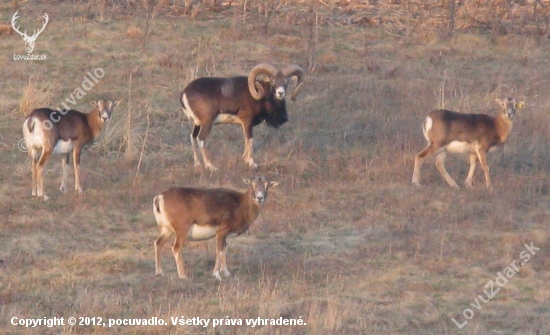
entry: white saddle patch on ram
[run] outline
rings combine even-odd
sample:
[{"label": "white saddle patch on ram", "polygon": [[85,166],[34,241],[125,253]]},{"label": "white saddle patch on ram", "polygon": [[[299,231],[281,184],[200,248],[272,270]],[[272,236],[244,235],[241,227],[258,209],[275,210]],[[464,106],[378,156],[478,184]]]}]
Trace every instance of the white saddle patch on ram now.
[{"label": "white saddle patch on ram", "polygon": [[218,114],[214,120],[215,125],[216,124],[240,124],[242,123],[240,119],[237,115],[222,113]]},{"label": "white saddle patch on ram", "polygon": [[221,92],[224,97],[229,97],[233,96],[234,92],[234,88],[233,81],[229,80],[226,79],[222,85],[221,88]]}]

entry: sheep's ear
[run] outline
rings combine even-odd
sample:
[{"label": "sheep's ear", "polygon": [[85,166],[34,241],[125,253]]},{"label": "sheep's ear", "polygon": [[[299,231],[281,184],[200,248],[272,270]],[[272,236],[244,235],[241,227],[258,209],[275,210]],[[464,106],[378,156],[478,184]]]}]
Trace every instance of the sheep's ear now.
[{"label": "sheep's ear", "polygon": [[269,184],[270,187],[277,187],[275,186],[279,185],[279,183],[275,181],[270,181]]},{"label": "sheep's ear", "polygon": [[96,105],[97,107],[97,101],[93,100],[95,101],[91,101],[90,104],[95,107]]},{"label": "sheep's ear", "polygon": [[112,107],[114,107],[118,105],[119,103],[120,105],[120,100],[115,101],[113,102]]},{"label": "sheep's ear", "polygon": [[516,108],[520,109],[523,108],[524,104],[525,106],[525,102],[523,101],[521,101],[516,104]]},{"label": "sheep's ear", "polygon": [[243,178],[243,182],[248,185],[249,184],[251,183],[251,180],[247,178]]},{"label": "sheep's ear", "polygon": [[504,102],[499,98],[495,98],[495,101],[500,105],[505,108],[506,108],[506,103]]}]

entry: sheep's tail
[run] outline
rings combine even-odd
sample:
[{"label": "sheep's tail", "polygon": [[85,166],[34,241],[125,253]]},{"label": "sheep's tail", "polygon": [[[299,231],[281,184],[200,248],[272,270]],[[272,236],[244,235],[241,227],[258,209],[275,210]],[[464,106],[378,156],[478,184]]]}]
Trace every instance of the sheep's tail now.
[{"label": "sheep's tail", "polygon": [[161,195],[156,195],[158,196],[155,196],[153,201],[154,207],[155,211],[160,214],[161,212],[160,205]]}]

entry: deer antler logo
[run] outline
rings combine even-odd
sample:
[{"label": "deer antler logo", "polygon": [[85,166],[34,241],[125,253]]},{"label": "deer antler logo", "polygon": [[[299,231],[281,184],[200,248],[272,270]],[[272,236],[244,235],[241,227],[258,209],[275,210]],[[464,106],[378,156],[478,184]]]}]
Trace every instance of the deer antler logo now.
[{"label": "deer antler logo", "polygon": [[16,27],[16,21],[19,17],[18,15],[18,11],[16,11],[12,18],[12,26],[15,32],[19,33],[23,39],[25,43],[26,52],[29,54],[32,53],[34,48],[36,39],[45,28],[49,20],[48,14],[44,14],[43,18],[45,19],[43,26],[40,30],[34,30],[33,36],[29,36],[26,34],[27,30],[23,32],[19,31],[19,27]]}]

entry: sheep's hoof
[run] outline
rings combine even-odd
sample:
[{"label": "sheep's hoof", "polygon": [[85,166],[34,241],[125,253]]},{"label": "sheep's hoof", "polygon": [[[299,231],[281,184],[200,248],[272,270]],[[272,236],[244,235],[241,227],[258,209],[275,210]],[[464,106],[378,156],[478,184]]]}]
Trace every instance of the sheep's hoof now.
[{"label": "sheep's hoof", "polygon": [[157,270],[155,273],[156,276],[164,276],[164,274],[162,270]]},{"label": "sheep's hoof", "polygon": [[49,199],[49,197],[44,194],[43,197],[44,201],[48,201]]},{"label": "sheep's hoof", "polygon": [[223,269],[225,270],[222,270],[223,275],[226,277],[230,277],[231,275],[231,274],[227,269]]},{"label": "sheep's hoof", "polygon": [[212,276],[216,279],[220,281],[222,280],[222,279],[218,271],[214,272]]},{"label": "sheep's hoof", "polygon": [[59,189],[62,193],[65,193],[66,189],[65,185],[63,184],[62,184]]}]

